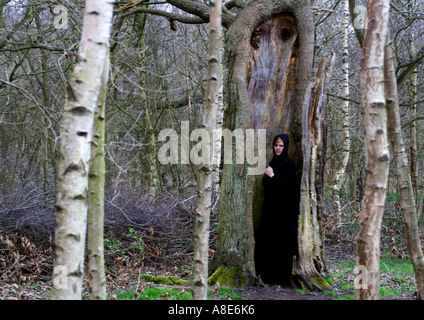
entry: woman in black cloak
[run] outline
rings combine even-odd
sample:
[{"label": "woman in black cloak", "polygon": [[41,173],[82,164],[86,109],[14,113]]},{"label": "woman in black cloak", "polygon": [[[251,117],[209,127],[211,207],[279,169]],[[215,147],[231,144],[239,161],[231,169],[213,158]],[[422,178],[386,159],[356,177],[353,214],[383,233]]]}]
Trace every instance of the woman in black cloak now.
[{"label": "woman in black cloak", "polygon": [[262,281],[269,284],[276,284],[289,285],[292,269],[293,255],[297,255],[297,241],[298,197],[299,193],[296,187],[296,166],[294,160],[288,156],[289,138],[287,134],[280,134],[273,139],[273,151],[274,155],[269,165],[264,172],[263,183],[265,193],[261,219],[260,224],[255,234],[255,262],[257,274],[261,276]]}]

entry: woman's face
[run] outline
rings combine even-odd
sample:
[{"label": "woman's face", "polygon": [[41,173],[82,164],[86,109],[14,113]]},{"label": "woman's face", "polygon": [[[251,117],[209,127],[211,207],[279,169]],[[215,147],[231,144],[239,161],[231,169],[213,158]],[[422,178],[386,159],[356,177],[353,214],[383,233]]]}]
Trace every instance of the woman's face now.
[{"label": "woman's face", "polygon": [[278,155],[278,156],[282,154],[284,148],[284,144],[282,140],[281,139],[277,139],[277,140],[274,145],[274,150],[276,155]]}]

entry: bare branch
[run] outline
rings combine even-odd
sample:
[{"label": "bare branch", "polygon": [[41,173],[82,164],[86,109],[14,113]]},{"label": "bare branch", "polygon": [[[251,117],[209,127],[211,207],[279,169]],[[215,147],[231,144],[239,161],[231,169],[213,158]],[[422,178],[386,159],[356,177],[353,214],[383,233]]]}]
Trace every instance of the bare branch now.
[{"label": "bare branch", "polygon": [[[67,51],[67,49],[58,47],[53,47],[47,44],[45,44],[39,43],[35,41],[30,41],[32,42],[18,43],[10,43],[10,46],[6,46],[0,47],[0,52],[14,52],[25,51],[31,49],[41,49],[51,51],[58,51],[62,52]],[[12,46],[14,47],[9,47]]]},{"label": "bare branch", "polygon": [[422,62],[424,59],[424,46],[423,46],[418,53],[415,58],[415,59],[406,64],[401,65],[397,67],[397,71],[398,71],[403,68],[407,68],[397,77],[397,87],[401,87],[409,77],[416,69]]},{"label": "bare branch", "polygon": [[[186,12],[202,18],[205,22],[209,22],[209,6],[204,3],[196,1],[186,0],[168,0],[168,3]],[[222,13],[222,25],[227,28],[229,27],[236,17],[224,10]]]},{"label": "bare branch", "polygon": [[144,7],[139,7],[141,8],[134,9],[123,14],[122,14],[121,18],[128,17],[128,16],[140,13],[149,13],[151,14],[165,17],[171,20],[173,20],[188,24],[199,24],[206,23],[209,21],[199,17],[191,17],[173,13],[165,11],[155,9]]}]

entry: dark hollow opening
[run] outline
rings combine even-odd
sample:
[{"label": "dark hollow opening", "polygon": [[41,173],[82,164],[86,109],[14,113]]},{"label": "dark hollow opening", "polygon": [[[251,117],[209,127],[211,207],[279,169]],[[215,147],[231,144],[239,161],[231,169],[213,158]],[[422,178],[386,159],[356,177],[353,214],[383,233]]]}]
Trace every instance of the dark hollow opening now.
[{"label": "dark hollow opening", "polygon": [[280,35],[282,40],[285,41],[291,38],[294,33],[294,31],[288,28],[282,28]]}]

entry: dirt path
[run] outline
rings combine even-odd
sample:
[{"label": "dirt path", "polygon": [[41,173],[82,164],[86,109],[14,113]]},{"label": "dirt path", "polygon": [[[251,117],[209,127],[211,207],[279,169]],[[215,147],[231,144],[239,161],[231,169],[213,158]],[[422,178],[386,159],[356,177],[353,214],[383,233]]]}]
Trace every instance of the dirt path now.
[{"label": "dirt path", "polygon": [[247,287],[242,289],[238,289],[234,290],[238,295],[248,300],[332,300],[336,297],[319,293],[311,292],[303,293],[299,293],[294,289],[290,287],[273,286],[269,286],[269,288],[261,287]]}]

